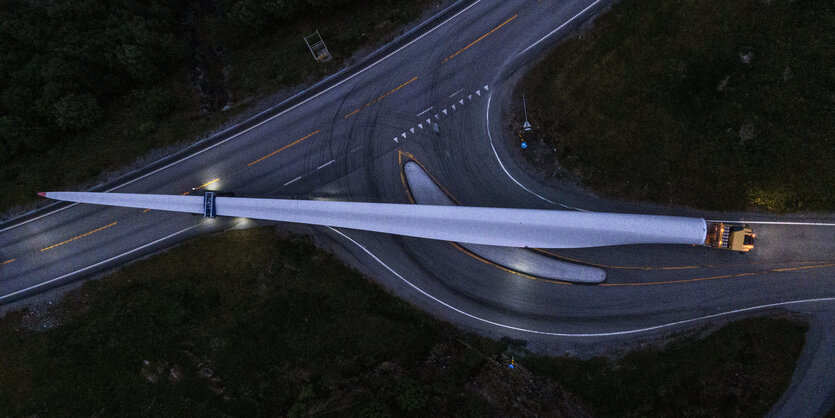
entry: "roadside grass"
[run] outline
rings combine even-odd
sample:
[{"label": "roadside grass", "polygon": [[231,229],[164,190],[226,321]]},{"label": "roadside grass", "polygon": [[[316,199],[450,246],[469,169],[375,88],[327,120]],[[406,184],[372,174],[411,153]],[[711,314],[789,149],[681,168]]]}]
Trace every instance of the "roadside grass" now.
[{"label": "roadside grass", "polygon": [[203,415],[220,413],[249,416],[290,409],[297,399],[311,400],[328,391],[324,386],[331,385],[340,391],[350,386],[350,378],[387,360],[408,367],[419,361],[450,327],[435,320],[386,293],[304,239],[282,240],[270,229],[257,229],[204,238],[128,267],[104,279],[87,282],[79,291],[71,293],[58,315],[60,326],[39,333],[17,329],[16,314],[1,321],[0,351],[4,354],[0,367],[0,415],[87,415],[102,411],[106,415],[127,415],[148,410],[151,415]]},{"label": "roadside grass", "polygon": [[[143,108],[141,93],[129,92],[105,109],[102,121],[90,130],[54,141],[48,148],[40,151],[20,151],[7,163],[0,165],[0,185],[5,191],[0,197],[0,213],[36,202],[36,191],[66,189],[100,180],[101,175],[131,164],[154,149],[191,142],[219,128],[227,121],[247,111],[258,100],[283,89],[311,83],[342,68],[352,55],[366,48],[375,46],[399,32],[404,25],[417,19],[426,10],[439,4],[438,0],[375,0],[351,3],[331,13],[313,13],[275,27],[268,37],[255,36],[209,19],[197,23],[196,28],[208,44],[223,46],[223,63],[229,72],[225,87],[232,109],[201,115],[200,97],[188,81],[189,68],[172,68],[166,82],[158,87],[174,99],[169,112],[161,115],[150,115]],[[318,29],[335,59],[323,64],[316,63],[302,38]]]},{"label": "roadside grass", "polygon": [[615,363],[603,358],[585,360],[536,356],[524,360],[524,364],[536,372],[546,375],[562,383],[566,388],[597,408],[602,416],[698,416],[711,417],[764,416],[779,399],[788,384],[803,347],[808,326],[785,319],[767,318],[752,318],[734,322],[703,338],[674,340],[662,349],[643,349],[631,352]]},{"label": "roadside grass", "polygon": [[521,87],[527,95],[530,119],[557,148],[550,164],[558,163],[580,176],[585,184],[603,195],[718,210],[762,209],[775,212],[835,210],[835,66],[835,4],[828,2],[777,0],[701,1],[660,0],[653,2],[623,0],[599,18],[587,33],[556,48],[526,76]]},{"label": "roadside grass", "polygon": [[430,416],[587,415],[593,411],[583,397],[608,414],[617,414],[618,408],[636,415],[667,411],[689,411],[698,416],[729,411],[751,416],[774,402],[787,386],[790,371],[803,345],[803,327],[787,320],[759,319],[732,324],[701,340],[679,340],[660,352],[645,350],[630,354],[613,366],[601,358],[588,361],[533,356],[516,360],[522,367],[507,369],[511,354],[520,354],[518,347],[459,331],[400,300],[302,238],[281,238],[268,227],[200,238],[91,282],[67,294],[58,306],[13,312],[0,319],[0,416],[61,415],[139,415],[159,416],[234,415],[238,416],[271,415]]}]

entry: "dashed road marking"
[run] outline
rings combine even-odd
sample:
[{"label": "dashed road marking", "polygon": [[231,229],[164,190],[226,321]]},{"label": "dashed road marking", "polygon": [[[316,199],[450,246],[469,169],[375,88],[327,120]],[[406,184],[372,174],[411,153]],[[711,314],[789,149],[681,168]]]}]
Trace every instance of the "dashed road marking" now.
[{"label": "dashed road marking", "polygon": [[96,229],[91,231],[69,239],[53,245],[43,248],[39,251],[43,252],[51,249],[71,242],[90,235],[95,233],[113,226],[117,224],[117,221],[107,225]]},{"label": "dashed road marking", "polygon": [[454,93],[453,92],[450,96],[449,94],[449,98],[451,98],[455,96],[460,93],[460,92],[464,90],[463,89],[459,89],[459,90]]},{"label": "dashed road marking", "polygon": [[295,182],[301,179],[303,177],[299,176],[291,180],[284,184],[284,186],[286,186]]},{"label": "dashed road marking", "polygon": [[248,167],[256,164],[266,159],[287,149],[315,135],[321,132],[321,129],[311,133],[283,147],[252,162],[247,165]]},{"label": "dashed road marking", "polygon": [[384,94],[376,99],[364,105],[343,117],[346,119],[376,103],[399,90],[409,84],[418,79],[420,77],[416,76],[397,87]]},{"label": "dashed road marking", "polygon": [[321,169],[326,167],[335,162],[335,160],[330,160],[330,161],[323,164],[318,167],[317,166],[317,170],[321,170]]},{"label": "dashed road marking", "polygon": [[510,18],[493,29],[480,37],[463,48],[459,50],[442,61],[442,64],[448,61],[484,39],[488,36],[495,32],[518,17],[518,15],[515,15]]},{"label": "dashed road marking", "polygon": [[417,116],[421,116],[426,113],[427,113],[433,109],[433,108],[431,105],[430,107],[421,112],[417,114]]}]

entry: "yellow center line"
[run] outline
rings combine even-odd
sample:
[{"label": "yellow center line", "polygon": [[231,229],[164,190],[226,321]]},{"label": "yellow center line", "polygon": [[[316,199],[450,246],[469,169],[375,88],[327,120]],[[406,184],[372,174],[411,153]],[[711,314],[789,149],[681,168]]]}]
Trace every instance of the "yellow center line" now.
[{"label": "yellow center line", "polygon": [[658,271],[681,270],[690,269],[711,268],[749,266],[760,264],[818,264],[827,262],[830,260],[806,261],[766,262],[736,263],[683,266],[656,267],[648,266],[625,266],[611,265],[596,263],[590,261],[573,258],[556,254],[540,248],[530,248],[531,250],[545,254],[560,259],[596,267],[605,268],[629,270]]},{"label": "yellow center line", "polygon": [[216,178],[196,188],[195,190],[199,190],[217,182],[221,179],[217,178]]},{"label": "yellow center line", "polygon": [[41,252],[57,247],[76,240],[87,236],[113,226],[117,224],[117,222],[113,222],[113,223],[96,229],[92,231],[86,233],[53,245],[40,250]]},{"label": "yellow center line", "polygon": [[189,195],[191,192],[202,189],[206,187],[219,181],[221,179],[217,178],[208,182],[189,191],[182,193],[181,196]]},{"label": "yellow center line", "polygon": [[4,265],[15,261],[17,259],[11,259],[6,261],[0,262],[0,265]]},{"label": "yellow center line", "polygon": [[639,283],[624,283],[600,284],[600,286],[614,287],[619,286],[640,286],[661,285],[683,283],[722,279],[729,278],[734,278],[773,273],[793,271],[806,269],[823,268],[835,266],[835,263],[810,266],[806,266],[791,268],[785,268],[745,273],[716,276],[670,281]]},{"label": "yellow center line", "polygon": [[542,278],[530,275],[508,268],[484,258],[466,249],[454,242],[449,242],[453,247],[467,255],[481,262],[511,274],[531,280],[544,282],[552,284],[571,285],[571,283],[562,281]]},{"label": "yellow center line", "polygon": [[[219,181],[221,179],[217,178],[208,182],[189,191],[182,193],[181,192],[181,196],[185,196],[190,194],[193,191],[199,190]],[[151,211],[150,207],[149,209],[144,209],[141,213],[146,213],[150,211]]]},{"label": "yellow center line", "polygon": [[617,269],[636,270],[674,270],[693,269],[707,267],[714,267],[712,266],[682,266],[660,267],[623,266],[618,266],[594,263],[593,262],[577,259],[559,255],[553,253],[539,248],[531,248],[532,250],[552,256],[556,258],[588,265],[596,267]]},{"label": "yellow center line", "polygon": [[252,162],[247,165],[248,167],[258,163],[272,156],[305,140],[319,133],[322,130],[318,130],[303,137],[275,151],[256,160]]},{"label": "yellow center line", "polygon": [[510,18],[495,28],[474,41],[466,46],[455,53],[446,58],[442,63],[442,64],[448,61],[466,50],[472,46],[479,42],[505,25],[513,20],[519,16],[515,15]]},{"label": "yellow center line", "polygon": [[368,103],[348,114],[344,116],[344,120],[351,116],[363,110],[388,96],[402,88],[419,78],[420,77],[416,76],[392,90],[372,101]]}]

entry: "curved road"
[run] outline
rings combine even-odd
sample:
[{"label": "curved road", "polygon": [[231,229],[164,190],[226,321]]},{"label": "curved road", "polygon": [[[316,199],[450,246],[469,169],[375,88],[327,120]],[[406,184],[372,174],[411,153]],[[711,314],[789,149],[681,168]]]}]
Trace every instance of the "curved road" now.
[{"label": "curved road", "polygon": [[[109,191],[172,194],[188,193],[192,188],[234,191],[237,195],[252,197],[294,197],[400,203],[410,202],[401,171],[406,161],[417,161],[457,201],[467,205],[688,215],[721,220],[738,220],[746,214],[716,214],[607,201],[548,186],[525,174],[515,163],[501,132],[505,82],[520,66],[534,58],[566,32],[606,5],[604,1],[574,0],[469,1],[389,49],[370,65],[339,77],[330,87],[209,147],[137,177]],[[545,255],[607,269],[607,282],[598,286],[572,285],[525,275],[476,257],[449,243],[346,230],[318,229],[331,238],[341,256],[400,295],[437,316],[487,335],[505,335],[529,341],[532,347],[590,352],[606,349],[602,345],[649,338],[703,322],[704,318],[719,318],[771,309],[789,309],[802,312],[830,312],[835,310],[835,228],[814,223],[833,224],[833,215],[801,220],[811,225],[755,224],[759,246],[748,255],[691,246],[633,246],[572,250],[535,249]],[[241,219],[206,220],[196,216],[117,208],[72,205],[0,227],[0,300],[3,305],[124,263],[194,236],[249,222]],[[796,373],[828,383],[812,394],[803,392],[808,404],[830,405],[833,392],[831,362],[806,361],[817,373]],[[785,222],[781,217],[748,217],[746,221]],[[791,390],[779,404],[784,412],[794,396]],[[800,379],[792,387],[810,387]]]}]

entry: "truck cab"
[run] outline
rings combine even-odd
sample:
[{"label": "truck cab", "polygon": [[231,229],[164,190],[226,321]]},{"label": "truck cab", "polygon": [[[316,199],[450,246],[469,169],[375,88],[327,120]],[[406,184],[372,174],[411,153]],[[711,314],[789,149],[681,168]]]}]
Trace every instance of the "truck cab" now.
[{"label": "truck cab", "polygon": [[747,225],[720,223],[709,223],[706,238],[705,245],[713,248],[726,249],[746,253],[754,248],[754,242],[756,235],[751,228]]}]

